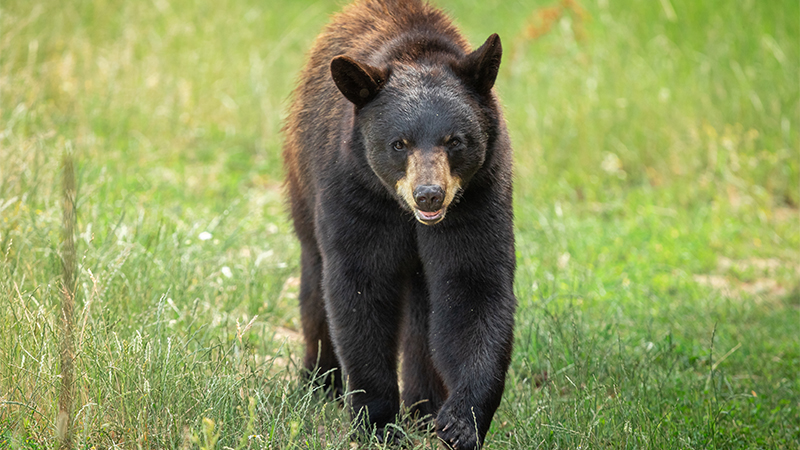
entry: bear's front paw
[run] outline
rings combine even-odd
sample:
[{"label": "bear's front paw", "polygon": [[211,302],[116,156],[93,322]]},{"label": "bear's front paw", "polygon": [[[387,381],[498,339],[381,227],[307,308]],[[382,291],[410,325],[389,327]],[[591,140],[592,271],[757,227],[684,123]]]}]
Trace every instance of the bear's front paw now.
[{"label": "bear's front paw", "polygon": [[443,408],[436,418],[436,432],[439,438],[445,445],[447,449],[458,450],[475,450],[480,448],[479,432],[478,431],[475,418],[469,410],[469,416],[459,415],[450,408]]}]

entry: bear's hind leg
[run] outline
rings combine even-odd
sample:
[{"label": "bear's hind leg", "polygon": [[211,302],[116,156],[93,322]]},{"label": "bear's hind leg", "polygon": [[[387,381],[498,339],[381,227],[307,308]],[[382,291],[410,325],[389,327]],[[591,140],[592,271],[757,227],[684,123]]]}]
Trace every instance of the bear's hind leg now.
[{"label": "bear's hind leg", "polygon": [[421,266],[412,277],[409,294],[406,304],[406,318],[402,347],[403,351],[402,370],[403,390],[402,395],[403,403],[408,410],[411,418],[425,423],[435,418],[442,403],[447,396],[447,392],[443,382],[433,363],[429,342],[429,321],[430,307],[429,294],[425,277]]},{"label": "bear's hind leg", "polygon": [[306,350],[304,358],[304,367],[308,377],[316,376],[319,383],[335,397],[340,396],[343,392],[341,370],[331,340],[321,286],[322,274],[322,264],[319,252],[315,243],[302,243],[301,258],[301,279],[299,297],[302,327],[306,345]]}]

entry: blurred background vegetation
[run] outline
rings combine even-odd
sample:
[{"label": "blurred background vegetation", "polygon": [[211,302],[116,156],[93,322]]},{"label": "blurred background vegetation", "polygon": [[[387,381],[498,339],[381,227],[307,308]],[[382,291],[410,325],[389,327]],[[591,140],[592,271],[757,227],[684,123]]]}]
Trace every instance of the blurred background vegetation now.
[{"label": "blurred background vegetation", "polygon": [[[505,398],[488,439],[490,448],[796,448],[800,438],[800,178],[800,3],[792,1],[439,0],[474,45],[498,31],[505,49],[498,86],[514,144],[518,270],[517,346]],[[296,375],[298,250],[287,220],[281,195],[280,130],[290,93],[312,40],[342,1],[121,0],[3,0],[0,13],[0,447],[52,448],[59,379],[57,321],[61,267],[61,159],[69,153],[77,164],[76,400],[73,421],[76,448],[134,447],[349,448],[347,416],[302,385]],[[426,434],[413,434],[417,448],[436,448]]]}]

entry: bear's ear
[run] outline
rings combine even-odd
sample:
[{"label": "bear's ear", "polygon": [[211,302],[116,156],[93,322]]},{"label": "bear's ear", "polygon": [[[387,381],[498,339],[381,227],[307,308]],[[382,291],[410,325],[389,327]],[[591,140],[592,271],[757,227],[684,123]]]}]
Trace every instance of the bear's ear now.
[{"label": "bear's ear", "polygon": [[349,57],[341,55],[332,59],[331,64],[331,72],[333,80],[337,87],[348,100],[360,108],[375,98],[381,88],[385,82],[387,77],[386,71],[365,64],[359,63]]},{"label": "bear's ear", "polygon": [[490,91],[494,84],[498,73],[502,55],[502,48],[500,39],[497,34],[492,34],[483,45],[471,53],[455,64],[454,70],[465,82],[468,85],[481,95],[487,95]]}]

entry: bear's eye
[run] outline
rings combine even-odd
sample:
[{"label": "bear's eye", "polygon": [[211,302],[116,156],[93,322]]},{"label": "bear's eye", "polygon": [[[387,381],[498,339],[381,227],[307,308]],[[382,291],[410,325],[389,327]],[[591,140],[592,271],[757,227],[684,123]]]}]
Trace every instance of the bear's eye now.
[{"label": "bear's eye", "polygon": [[403,141],[399,140],[395,141],[391,144],[391,146],[392,148],[397,151],[401,151],[405,149],[406,147],[405,143]]},{"label": "bear's eye", "polygon": [[459,147],[461,145],[461,141],[457,138],[452,138],[447,141],[447,146],[452,149]]}]

